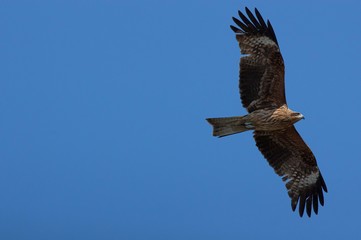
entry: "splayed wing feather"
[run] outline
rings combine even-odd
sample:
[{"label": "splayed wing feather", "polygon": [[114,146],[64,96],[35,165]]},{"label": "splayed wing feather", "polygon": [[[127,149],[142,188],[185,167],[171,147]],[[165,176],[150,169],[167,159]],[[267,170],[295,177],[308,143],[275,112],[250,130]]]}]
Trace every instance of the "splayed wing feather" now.
[{"label": "splayed wing feather", "polygon": [[[234,17],[233,18],[232,17],[233,21],[243,30],[237,29],[238,30],[234,32],[238,33],[244,33],[243,29],[247,29],[247,26],[242,23],[241,21]],[[233,27],[235,27],[231,25],[231,29]]]},{"label": "splayed wing feather", "polygon": [[248,19],[242,12],[238,11],[238,14],[242,20],[247,26],[248,29],[254,32],[258,31],[257,30],[257,29]]},{"label": "splayed wing feather", "polygon": [[230,27],[235,33],[242,32],[240,29],[231,25]]},{"label": "splayed wing feather", "polygon": [[263,29],[267,28],[267,26],[263,18],[260,13],[257,9],[256,7],[255,12],[256,16],[258,20],[258,21],[262,27]]},{"label": "splayed wing feather", "polygon": [[245,9],[247,14],[249,18],[252,22],[253,24],[256,28],[257,29],[261,29],[262,27],[261,25],[254,16],[250,10],[246,7]]}]

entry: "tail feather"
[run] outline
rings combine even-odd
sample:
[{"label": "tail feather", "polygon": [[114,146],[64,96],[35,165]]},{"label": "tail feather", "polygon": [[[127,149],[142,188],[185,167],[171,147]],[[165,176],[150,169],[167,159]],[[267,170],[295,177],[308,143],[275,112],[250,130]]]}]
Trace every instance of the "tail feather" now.
[{"label": "tail feather", "polygon": [[210,118],[206,119],[213,127],[213,136],[223,137],[226,136],[246,131],[252,129],[252,125],[251,124],[247,122],[245,117],[225,117],[223,118]]}]

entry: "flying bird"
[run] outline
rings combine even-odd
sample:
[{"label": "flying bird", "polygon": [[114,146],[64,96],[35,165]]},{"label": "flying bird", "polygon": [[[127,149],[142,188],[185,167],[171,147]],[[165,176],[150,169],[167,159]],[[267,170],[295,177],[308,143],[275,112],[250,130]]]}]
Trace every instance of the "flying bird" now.
[{"label": "flying bird", "polygon": [[299,214],[302,218],[305,209],[310,218],[313,207],[314,214],[318,214],[318,203],[324,205],[323,191],[327,193],[327,187],[319,169],[314,155],[293,125],[305,117],[301,114],[288,108],[285,95],[285,71],[284,62],[274,30],[269,20],[265,22],[259,11],[255,8],[255,16],[246,6],[245,10],[246,15],[238,11],[240,19],[232,17],[237,27],[230,26],[235,33],[241,52],[239,78],[239,89],[242,105],[248,112],[246,116],[241,116],[205,119],[213,126],[213,136],[221,137],[252,130],[256,145],[269,164],[285,183],[291,202],[293,212],[299,206]]}]

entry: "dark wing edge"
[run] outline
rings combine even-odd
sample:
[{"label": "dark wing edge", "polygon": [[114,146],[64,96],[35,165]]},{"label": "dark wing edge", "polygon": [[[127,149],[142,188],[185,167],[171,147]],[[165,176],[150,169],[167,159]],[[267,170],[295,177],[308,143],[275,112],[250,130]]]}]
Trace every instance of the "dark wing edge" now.
[{"label": "dark wing edge", "polygon": [[250,10],[246,7],[245,6],[245,10],[247,14],[248,18],[247,18],[242,12],[238,11],[239,17],[240,17],[242,21],[241,21],[234,17],[232,18],[236,24],[239,28],[236,27],[232,25],[230,25],[231,29],[237,34],[237,33],[250,34],[256,35],[257,34],[269,37],[272,40],[278,45],[278,42],[275,33],[271,24],[269,20],[267,20],[267,25],[257,8],[255,8],[255,11],[256,17],[254,16]]},{"label": "dark wing edge", "polygon": [[324,200],[323,191],[328,192],[326,184],[318,168],[316,160],[312,152],[293,126],[288,129],[283,131],[266,132],[256,131],[254,133],[254,137],[258,148],[278,175],[282,177],[282,179],[286,184],[288,194],[291,199],[291,207],[294,212],[299,205],[299,214],[302,218],[305,208],[308,216],[311,217],[312,207],[315,214],[318,215],[318,202],[323,206],[324,204]]}]

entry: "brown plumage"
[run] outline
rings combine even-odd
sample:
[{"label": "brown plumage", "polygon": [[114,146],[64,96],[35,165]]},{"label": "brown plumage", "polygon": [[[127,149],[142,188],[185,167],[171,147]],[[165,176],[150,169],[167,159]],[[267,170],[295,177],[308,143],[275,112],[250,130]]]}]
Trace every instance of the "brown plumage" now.
[{"label": "brown plumage", "polygon": [[318,215],[318,202],[324,206],[323,191],[327,192],[327,188],[312,151],[303,140],[293,125],[300,120],[304,118],[302,114],[295,112],[288,108],[285,95],[284,76],[285,71],[283,60],[273,28],[269,21],[265,22],[257,9],[255,9],[255,17],[249,9],[245,8],[248,18],[239,11],[240,20],[233,18],[238,27],[230,26],[235,33],[240,48],[242,56],[240,62],[239,89],[243,106],[247,109],[248,115],[242,116],[219,118],[210,118],[206,120],[213,126],[213,136],[222,137],[254,129],[254,138],[258,148],[278,175],[285,181],[293,211],[299,204],[299,213],[302,218],[305,209],[310,218],[312,210]]}]

